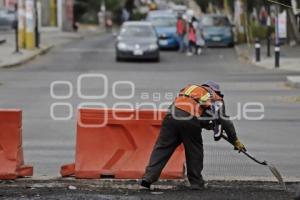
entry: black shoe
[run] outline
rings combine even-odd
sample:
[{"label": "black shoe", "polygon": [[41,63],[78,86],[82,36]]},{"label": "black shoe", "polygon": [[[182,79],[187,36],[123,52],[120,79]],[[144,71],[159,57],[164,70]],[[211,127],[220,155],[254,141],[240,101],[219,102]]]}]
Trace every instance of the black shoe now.
[{"label": "black shoe", "polygon": [[176,186],[177,191],[178,190],[203,190],[208,188],[208,184],[206,183],[196,184],[182,183]]},{"label": "black shoe", "polygon": [[140,185],[145,188],[150,189],[151,185],[152,184],[144,180],[142,180]]},{"label": "black shoe", "polygon": [[208,188],[208,183],[204,183],[202,184],[194,184],[189,187],[190,190],[203,190]]},{"label": "black shoe", "polygon": [[193,190],[204,190],[208,188],[208,183],[204,182],[200,184],[194,184],[190,186],[190,189]]}]

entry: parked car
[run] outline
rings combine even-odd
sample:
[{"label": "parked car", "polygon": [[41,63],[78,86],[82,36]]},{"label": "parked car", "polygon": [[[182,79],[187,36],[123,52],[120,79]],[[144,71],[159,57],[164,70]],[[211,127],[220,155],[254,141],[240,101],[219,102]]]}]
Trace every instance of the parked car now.
[{"label": "parked car", "polygon": [[203,16],[200,23],[203,30],[203,31],[205,42],[207,46],[227,46],[231,47],[234,46],[234,35],[232,29],[232,25],[226,16],[222,15],[206,15],[204,16]]},{"label": "parked car", "polygon": [[150,18],[156,17],[169,15],[173,15],[176,14],[172,11],[174,10],[168,9],[166,10],[156,10],[148,12],[147,16],[147,20],[152,19]]},{"label": "parked car", "polygon": [[176,28],[177,17],[172,11],[158,12],[156,10],[156,14],[151,12],[148,14],[147,21],[151,22],[155,28],[157,34],[159,38],[159,44],[160,48],[165,49],[176,49],[180,46],[177,39]]},{"label": "parked car", "polygon": [[151,23],[147,22],[125,22],[121,28],[120,34],[118,37],[115,48],[116,48],[116,61],[120,61],[124,59],[149,59],[154,61],[159,62],[160,58],[159,48],[158,43],[158,39],[156,34],[154,28]]},{"label": "parked car", "polygon": [[13,24],[16,18],[16,15],[15,11],[13,11],[5,9],[0,9],[0,29],[8,30],[13,28]]},{"label": "parked car", "polygon": [[176,15],[180,15],[178,14],[182,15],[186,13],[187,11],[187,6],[183,5],[174,5],[171,7],[173,11]]}]

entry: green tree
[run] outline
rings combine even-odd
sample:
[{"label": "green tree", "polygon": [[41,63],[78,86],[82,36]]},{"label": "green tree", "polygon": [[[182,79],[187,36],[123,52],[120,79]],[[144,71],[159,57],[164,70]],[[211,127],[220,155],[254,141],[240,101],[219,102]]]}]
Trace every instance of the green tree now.
[{"label": "green tree", "polygon": [[118,10],[118,8],[124,4],[124,0],[79,0],[75,0],[74,10],[75,20],[80,22],[93,23],[97,23],[97,13],[99,12],[100,8],[102,2],[105,1],[105,3],[107,11],[110,11],[114,13]]}]

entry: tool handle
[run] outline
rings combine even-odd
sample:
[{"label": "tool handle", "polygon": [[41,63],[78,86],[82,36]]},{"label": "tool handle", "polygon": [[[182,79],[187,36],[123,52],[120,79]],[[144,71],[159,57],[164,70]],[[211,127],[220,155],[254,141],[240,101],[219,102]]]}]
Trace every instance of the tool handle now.
[{"label": "tool handle", "polygon": [[[240,150],[240,152],[241,152],[249,158],[259,164],[263,165],[267,165],[267,162],[265,161],[260,161],[255,158],[247,152],[244,150]],[[221,137],[228,142],[234,146],[234,144],[230,141],[229,141],[228,137],[223,134],[222,133]]]}]

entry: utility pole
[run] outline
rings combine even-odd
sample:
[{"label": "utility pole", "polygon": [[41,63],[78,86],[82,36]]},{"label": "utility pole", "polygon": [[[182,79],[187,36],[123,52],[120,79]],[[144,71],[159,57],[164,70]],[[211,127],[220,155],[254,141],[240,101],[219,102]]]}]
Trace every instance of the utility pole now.
[{"label": "utility pole", "polygon": [[40,40],[39,25],[39,17],[38,10],[37,1],[39,0],[35,0],[34,2],[35,18],[35,42],[36,48],[39,48],[40,46]]},{"label": "utility pole", "polygon": [[13,25],[14,30],[15,28],[15,53],[20,53],[19,42],[19,33],[18,18],[18,3],[16,3],[15,6],[15,12],[16,14],[15,19]]},{"label": "utility pole", "polygon": [[102,0],[101,3],[100,9],[101,13],[100,11],[101,15],[101,23],[102,27],[106,30],[106,1],[104,0]]},{"label": "utility pole", "polygon": [[26,29],[25,27],[26,33],[26,49],[28,49],[32,50],[36,48],[36,44],[35,43],[36,39],[35,36],[35,11],[34,0],[25,0],[26,15]]}]

